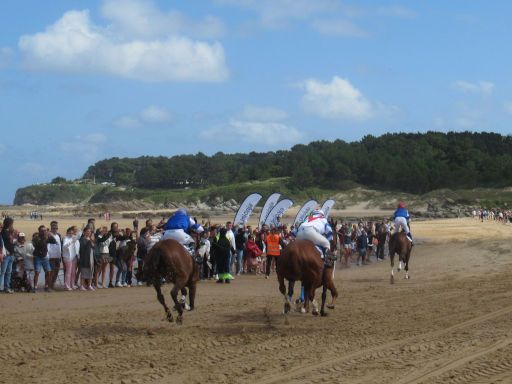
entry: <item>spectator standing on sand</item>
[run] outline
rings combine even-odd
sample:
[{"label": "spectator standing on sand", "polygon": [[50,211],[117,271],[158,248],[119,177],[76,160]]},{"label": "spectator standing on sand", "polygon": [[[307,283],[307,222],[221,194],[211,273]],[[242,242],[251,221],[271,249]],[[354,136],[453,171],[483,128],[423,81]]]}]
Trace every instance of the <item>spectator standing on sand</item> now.
[{"label": "spectator standing on sand", "polygon": [[236,275],[239,276],[243,271],[243,264],[244,252],[246,240],[245,232],[242,226],[240,229],[239,227],[235,236],[236,254]]},{"label": "spectator standing on sand", "polygon": [[233,250],[231,254],[229,255],[228,264],[228,271],[231,275],[232,268],[233,258],[233,256],[236,252],[236,247],[235,236],[232,228],[232,224],[229,220],[227,223],[226,221],[226,238],[229,240],[232,251]]},{"label": "spectator standing on sand", "polygon": [[209,238],[210,236],[210,230],[205,230],[201,235],[198,253],[203,259],[201,275],[201,280],[209,279],[213,276],[213,272],[211,267],[212,265],[210,261],[210,250],[211,246]]},{"label": "spectator standing on sand", "polygon": [[94,257],[94,237],[92,233],[92,229],[90,227],[86,227],[80,240],[80,251],[79,249],[80,258],[79,262],[81,275],[81,283],[80,290],[84,291],[88,290],[92,291],[96,290],[92,286],[91,282],[93,277]]},{"label": "spectator standing on sand", "polygon": [[66,235],[63,240],[63,244],[62,255],[64,266],[64,281],[65,289],[69,291],[78,288],[74,284],[76,276],[76,271],[78,262],[78,258],[80,250],[80,244],[78,238],[74,233],[73,227],[69,227],[66,232]]},{"label": "spectator standing on sand", "polygon": [[215,249],[215,255],[217,263],[218,274],[218,278],[217,283],[231,283],[232,277],[229,271],[229,260],[231,253],[235,251],[231,244],[230,240],[226,236],[227,230],[226,228],[222,228],[219,233],[219,239],[212,245]]},{"label": "spectator standing on sand", "polygon": [[361,266],[362,264],[366,264],[366,257],[368,245],[368,238],[366,230],[362,230],[357,238],[356,242],[358,254],[357,262],[356,264],[357,266]]},{"label": "spectator standing on sand", "polygon": [[31,242],[26,243],[26,238],[25,233],[19,233],[18,237],[18,241],[15,247],[15,253],[16,257],[23,258],[23,265],[25,276],[30,287],[31,290],[32,288],[34,273],[34,260],[33,252],[34,248]]},{"label": "spectator standing on sand", "polygon": [[272,264],[276,265],[277,259],[280,255],[280,249],[281,245],[284,249],[284,245],[275,227],[271,227],[270,234],[266,238],[266,274],[265,278],[269,278],[271,270]]},{"label": "spectator standing on sand", "polygon": [[58,222],[53,220],[50,224],[49,236],[52,236],[56,242],[48,244],[48,252],[49,260],[51,268],[50,277],[51,275],[50,281],[48,285],[50,289],[54,289],[54,286],[58,276],[60,269],[61,262],[62,256],[62,238],[58,231]]},{"label": "spectator standing on sand", "polygon": [[[105,287],[105,278],[107,266],[109,265],[110,260],[109,247],[111,239],[111,236],[106,226],[102,226],[98,231],[96,237],[95,262],[95,274],[96,288],[101,289]],[[99,279],[101,273],[101,284]]]},{"label": "spectator standing on sand", "polygon": [[41,269],[43,269],[45,273],[45,289],[48,293],[49,289],[48,284],[51,278],[51,268],[48,256],[48,244],[55,244],[56,242],[53,236],[49,236],[47,228],[43,225],[39,226],[38,231],[33,235],[32,242],[34,249],[33,256],[34,254],[34,282],[32,290],[33,294],[37,292],[37,288],[38,280]]},{"label": "spectator standing on sand", "polygon": [[148,244],[151,238],[150,229],[145,227],[141,229],[140,234],[137,240],[137,252],[136,256],[137,260],[137,272],[136,277],[137,281],[137,285],[142,285],[145,280],[143,274],[144,265],[144,261],[148,252]]},{"label": "spectator standing on sand", "polygon": [[0,286],[3,280],[3,292],[7,293],[11,293],[15,292],[11,289],[12,273],[12,269],[14,258],[14,253],[16,241],[17,234],[14,230],[13,226],[15,221],[10,217],[6,217],[3,222],[3,228],[1,231],[1,235],[3,243],[4,254],[3,259],[1,263],[0,278]]}]

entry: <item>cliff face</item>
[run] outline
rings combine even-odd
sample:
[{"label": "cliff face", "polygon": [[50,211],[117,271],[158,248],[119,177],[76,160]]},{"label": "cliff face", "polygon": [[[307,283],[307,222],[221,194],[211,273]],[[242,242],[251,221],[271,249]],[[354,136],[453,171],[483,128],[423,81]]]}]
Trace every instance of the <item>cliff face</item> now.
[{"label": "cliff face", "polygon": [[34,185],[21,188],[16,191],[15,198],[13,204],[15,205],[30,204],[36,205],[59,204],[69,203],[76,204],[87,201],[102,188],[95,185],[67,184],[43,184],[41,185]]}]

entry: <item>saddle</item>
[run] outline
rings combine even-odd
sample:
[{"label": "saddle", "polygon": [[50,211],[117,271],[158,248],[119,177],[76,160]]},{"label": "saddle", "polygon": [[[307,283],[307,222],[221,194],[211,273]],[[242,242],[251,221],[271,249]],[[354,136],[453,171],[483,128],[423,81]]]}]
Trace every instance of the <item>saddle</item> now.
[{"label": "saddle", "polygon": [[319,251],[321,257],[324,262],[324,267],[327,268],[332,268],[334,265],[334,263],[337,259],[337,254],[333,253],[328,249],[319,246],[315,244],[315,248]]},{"label": "saddle", "polygon": [[186,245],[184,243],[183,246],[187,252],[197,264],[202,264],[203,260],[203,257],[196,251],[194,242]]}]

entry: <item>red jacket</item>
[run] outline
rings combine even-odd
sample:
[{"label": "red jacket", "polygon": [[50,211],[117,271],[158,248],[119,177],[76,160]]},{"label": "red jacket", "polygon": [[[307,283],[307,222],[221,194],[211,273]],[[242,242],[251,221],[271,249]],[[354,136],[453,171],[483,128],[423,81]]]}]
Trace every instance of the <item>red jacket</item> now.
[{"label": "red jacket", "polygon": [[248,240],[246,244],[246,256],[250,258],[255,258],[261,255],[263,253],[253,240]]}]

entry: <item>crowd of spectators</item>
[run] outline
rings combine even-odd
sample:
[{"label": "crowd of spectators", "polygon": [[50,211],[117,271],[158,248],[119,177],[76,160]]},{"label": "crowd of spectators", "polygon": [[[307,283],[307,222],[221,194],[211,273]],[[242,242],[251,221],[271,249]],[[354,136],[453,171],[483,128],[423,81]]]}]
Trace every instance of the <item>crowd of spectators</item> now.
[{"label": "crowd of spectators", "polygon": [[[0,258],[1,262],[0,289],[8,293],[16,291],[39,292],[40,272],[44,270],[44,290],[50,292],[55,289],[70,291],[77,290],[86,291],[142,285],[144,281],[143,266],[146,255],[162,236],[165,218],[156,224],[150,219],[146,220],[144,228],[139,229],[139,221],[134,219],[132,228],[121,228],[113,221],[108,229],[105,225],[95,229],[95,219],[91,218],[82,228],[71,226],[65,230],[65,235],[60,235],[58,221],[52,221],[48,229],[44,224],[39,226],[37,232],[29,236],[14,229],[14,219],[6,216],[1,227]],[[276,261],[281,251],[289,242],[294,241],[294,226],[281,225],[277,227],[264,225],[260,228],[254,228],[250,225],[234,227],[230,221],[222,225],[203,222],[204,231],[201,235],[198,251],[203,260],[200,270],[200,279],[205,280],[215,280],[220,283],[227,283],[244,274],[261,275],[268,279],[275,272]],[[385,245],[392,229],[388,220],[378,222],[342,222],[334,229],[338,237],[338,247],[341,265],[349,267],[353,264],[360,267],[369,263],[371,255],[381,261],[385,255]]]},{"label": "crowd of spectators", "polygon": [[481,208],[477,210],[476,209],[472,211],[473,218],[478,219],[482,222],[490,220],[491,221],[496,221],[502,223],[512,223],[512,210],[500,209],[499,208],[495,209],[485,209]]}]

